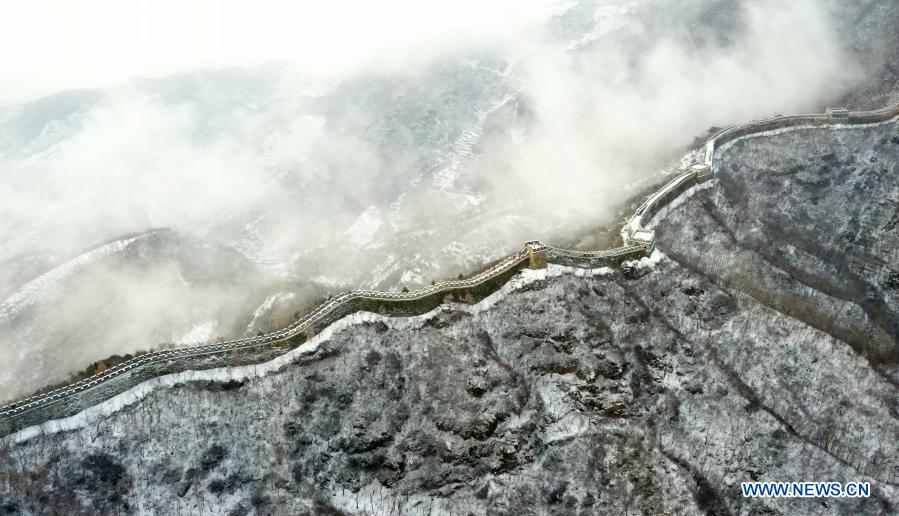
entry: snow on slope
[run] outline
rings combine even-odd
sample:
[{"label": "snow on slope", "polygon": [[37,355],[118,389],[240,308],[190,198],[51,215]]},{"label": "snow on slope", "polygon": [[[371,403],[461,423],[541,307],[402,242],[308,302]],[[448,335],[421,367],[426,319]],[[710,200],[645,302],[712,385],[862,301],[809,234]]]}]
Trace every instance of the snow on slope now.
[{"label": "snow on slope", "polygon": [[103,259],[121,252],[139,237],[115,241],[90,251],[64,263],[32,280],[17,290],[0,305],[0,319],[12,319],[29,307],[34,305],[42,297],[53,292],[61,281],[76,274],[83,269]]}]

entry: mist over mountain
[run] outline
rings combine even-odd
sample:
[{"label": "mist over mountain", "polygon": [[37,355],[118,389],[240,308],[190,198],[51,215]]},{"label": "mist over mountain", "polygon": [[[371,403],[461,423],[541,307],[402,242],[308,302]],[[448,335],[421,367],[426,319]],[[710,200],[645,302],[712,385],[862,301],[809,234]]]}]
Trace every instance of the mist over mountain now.
[{"label": "mist over mountain", "polygon": [[[899,507],[899,285],[899,195],[899,119],[872,124],[801,127],[758,133],[726,143],[715,154],[715,178],[685,192],[649,222],[659,239],[653,255],[612,268],[580,268],[549,264],[545,270],[524,269],[480,302],[448,302],[416,317],[393,317],[364,311],[343,318],[282,356],[243,367],[193,368],[151,379],[71,417],[32,427],[0,440],[0,513],[17,514],[478,514],[647,514],[894,515]],[[746,497],[741,490],[742,482],[870,482],[870,491],[862,497]]]},{"label": "mist over mountain", "polygon": [[64,378],[101,358],[166,345],[188,345],[278,328],[325,294],[352,287],[409,288],[476,268],[533,238],[566,242],[590,228],[617,222],[620,201],[660,173],[676,168],[688,145],[710,127],[780,113],[819,111],[826,104],[842,102],[866,107],[891,93],[883,84],[895,84],[896,8],[886,2],[683,2],[649,0],[640,2],[571,2],[548,7],[543,17],[469,40],[446,38],[393,58],[375,59],[328,75],[288,61],[256,66],[191,72],[160,79],[135,80],[113,88],[66,91],[24,104],[0,104],[0,355],[0,401],[7,401]]}]

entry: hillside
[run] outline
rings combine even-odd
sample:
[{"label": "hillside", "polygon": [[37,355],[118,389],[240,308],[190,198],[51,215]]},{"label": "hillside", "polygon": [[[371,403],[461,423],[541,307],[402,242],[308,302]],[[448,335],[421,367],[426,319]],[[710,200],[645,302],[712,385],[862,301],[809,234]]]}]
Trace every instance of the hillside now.
[{"label": "hillside", "polygon": [[[738,140],[719,153],[716,179],[692,190],[655,218],[658,252],[650,259],[613,270],[578,271],[560,267],[524,272],[498,293],[476,305],[449,305],[425,316],[410,318],[353,317],[311,342],[293,363],[258,377],[247,367],[228,382],[211,374],[152,391],[144,399],[84,428],[14,442],[0,452],[0,506],[10,512],[86,512],[327,513],[593,513],[597,512],[891,514],[899,508],[899,357],[896,338],[899,321],[899,166],[899,125],[895,121],[874,126],[792,130]],[[739,482],[749,480],[870,480],[875,488],[871,499],[751,500],[740,498]]]}]

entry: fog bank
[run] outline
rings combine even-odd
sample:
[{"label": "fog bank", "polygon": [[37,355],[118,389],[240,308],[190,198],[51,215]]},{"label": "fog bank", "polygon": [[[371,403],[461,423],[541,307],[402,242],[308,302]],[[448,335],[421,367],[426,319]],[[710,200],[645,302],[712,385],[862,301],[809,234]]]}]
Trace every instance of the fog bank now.
[{"label": "fog bank", "polygon": [[[616,221],[615,210],[632,185],[660,172],[711,126],[786,113],[818,111],[865,78],[857,37],[849,44],[841,19],[864,15],[864,7],[810,1],[737,3],[726,1],[587,2],[494,8],[473,23],[474,2],[446,20],[421,13],[400,23],[384,14],[337,17],[304,38],[332,67],[304,59],[132,81],[113,88],[70,92],[0,109],[0,293],[0,391],[7,400],[108,356],[163,345],[182,345],[252,334],[282,326],[324,293],[357,286],[388,288],[412,287],[472,269],[535,238],[550,241]],[[344,58],[333,36],[312,37],[346,21],[350,28],[371,24],[356,39],[338,42],[350,48],[392,32],[385,46]],[[253,62],[271,56],[247,51]]]}]

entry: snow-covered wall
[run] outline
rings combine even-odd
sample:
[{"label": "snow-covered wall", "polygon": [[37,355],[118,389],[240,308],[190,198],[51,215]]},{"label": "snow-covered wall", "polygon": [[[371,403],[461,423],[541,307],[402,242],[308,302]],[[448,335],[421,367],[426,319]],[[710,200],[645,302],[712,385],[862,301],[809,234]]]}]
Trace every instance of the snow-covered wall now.
[{"label": "snow-covered wall", "polygon": [[[623,246],[603,251],[587,252],[551,247],[537,241],[528,243],[522,250],[469,278],[443,282],[410,292],[385,292],[369,290],[356,290],[340,294],[330,299],[286,328],[266,335],[196,347],[151,352],[134,358],[76,383],[39,395],[0,408],[0,437],[49,421],[71,417],[126,392],[140,391],[141,385],[165,375],[267,362],[298,348],[311,338],[347,316],[361,312],[408,316],[427,313],[447,300],[483,300],[500,289],[511,278],[530,263],[535,263],[530,256],[539,252],[548,263],[592,269],[611,266],[649,256],[653,249],[652,232],[644,229],[643,224],[655,213],[698,182],[697,169],[691,168],[651,195],[637,210],[625,226]],[[725,143],[747,135],[790,127],[806,126],[871,124],[889,120],[899,115],[899,104],[868,112],[782,117],[735,126],[711,136],[706,146],[706,164],[713,167],[714,150]]]}]

